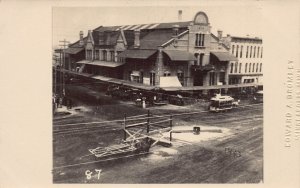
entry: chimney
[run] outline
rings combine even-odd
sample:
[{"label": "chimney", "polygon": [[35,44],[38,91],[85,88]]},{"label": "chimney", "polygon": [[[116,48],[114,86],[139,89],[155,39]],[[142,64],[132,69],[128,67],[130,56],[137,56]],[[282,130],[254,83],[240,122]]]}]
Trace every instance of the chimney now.
[{"label": "chimney", "polygon": [[181,21],[182,19],[182,10],[178,10],[178,21]]},{"label": "chimney", "polygon": [[83,31],[80,31],[79,35],[80,37],[79,45],[82,46],[84,45],[83,36]]},{"label": "chimney", "polygon": [[141,30],[137,29],[135,30],[134,31],[134,48],[139,48],[140,46],[140,31]]},{"label": "chimney", "polygon": [[220,41],[222,39],[222,35],[223,31],[221,30],[216,31],[218,32],[218,37]]}]

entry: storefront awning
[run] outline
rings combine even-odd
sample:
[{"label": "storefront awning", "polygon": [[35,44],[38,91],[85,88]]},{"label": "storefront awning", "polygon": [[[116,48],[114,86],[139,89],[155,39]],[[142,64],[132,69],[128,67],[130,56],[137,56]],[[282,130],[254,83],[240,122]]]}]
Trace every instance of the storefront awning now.
[{"label": "storefront awning", "polygon": [[124,62],[114,62],[100,61],[96,61],[98,60],[94,61],[83,60],[79,62],[76,63],[78,63],[91,65],[100,66],[114,68],[120,66],[124,64]]},{"label": "storefront awning", "polygon": [[90,60],[82,60],[75,63],[79,64],[85,64],[91,62]]},{"label": "storefront awning", "polygon": [[91,61],[93,62],[86,63],[86,64],[98,66],[108,67],[113,68],[118,67],[126,63],[124,62],[115,62],[99,61]]},{"label": "storefront awning", "polygon": [[228,52],[211,52],[211,55],[215,56],[219,61],[238,61],[238,59],[234,56]]},{"label": "storefront awning", "polygon": [[186,51],[172,50],[163,50],[163,52],[167,54],[172,61],[187,61],[196,60],[194,55]]},{"label": "storefront awning", "polygon": [[136,49],[138,50],[126,50],[118,55],[118,57],[122,58],[126,58],[141,59],[146,59],[148,58],[156,52],[156,50],[140,50]]},{"label": "storefront awning", "polygon": [[179,81],[177,76],[169,76],[167,77],[160,77],[160,87],[182,87],[181,83]]},{"label": "storefront awning", "polygon": [[65,53],[72,54],[76,54],[82,51],[83,50],[85,49],[83,48],[68,48],[64,50]]}]

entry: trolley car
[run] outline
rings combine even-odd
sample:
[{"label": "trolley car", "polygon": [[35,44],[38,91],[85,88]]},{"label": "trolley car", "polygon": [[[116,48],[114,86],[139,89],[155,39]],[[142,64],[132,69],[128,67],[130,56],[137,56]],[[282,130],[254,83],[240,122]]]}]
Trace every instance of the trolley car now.
[{"label": "trolley car", "polygon": [[230,96],[222,96],[219,94],[218,93],[215,97],[211,98],[209,107],[209,111],[214,112],[225,111],[229,110],[238,105],[238,102],[234,100],[235,99]]}]

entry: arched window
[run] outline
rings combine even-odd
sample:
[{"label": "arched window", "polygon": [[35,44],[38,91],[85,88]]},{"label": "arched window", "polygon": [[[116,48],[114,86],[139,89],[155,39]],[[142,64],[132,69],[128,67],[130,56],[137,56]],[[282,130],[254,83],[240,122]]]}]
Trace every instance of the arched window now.
[{"label": "arched window", "polygon": [[247,69],[248,63],[246,63],[245,66],[245,73],[247,73]]}]

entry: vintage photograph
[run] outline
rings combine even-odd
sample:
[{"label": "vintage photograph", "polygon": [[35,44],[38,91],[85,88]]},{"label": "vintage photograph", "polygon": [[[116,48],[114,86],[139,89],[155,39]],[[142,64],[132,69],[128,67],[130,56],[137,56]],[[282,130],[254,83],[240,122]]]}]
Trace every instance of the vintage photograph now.
[{"label": "vintage photograph", "polygon": [[261,26],[261,10],[259,6],[202,6],[184,6],[156,7],[152,6],[132,7],[52,7],[52,135],[53,164],[52,175],[54,184],[90,183],[111,184],[221,184],[237,183],[256,184],[264,182],[263,170],[264,166],[263,143],[264,131],[263,96],[264,42]]}]

